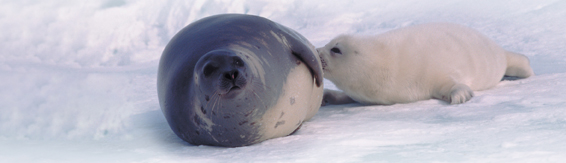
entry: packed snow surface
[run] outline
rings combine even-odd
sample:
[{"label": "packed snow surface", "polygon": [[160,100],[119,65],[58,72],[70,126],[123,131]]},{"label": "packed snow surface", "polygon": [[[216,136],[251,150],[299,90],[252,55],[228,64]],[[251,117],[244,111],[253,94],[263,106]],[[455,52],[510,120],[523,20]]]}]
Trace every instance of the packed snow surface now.
[{"label": "packed snow surface", "polygon": [[[564,162],[566,155],[566,0],[402,0],[335,1],[329,0],[306,1],[234,0],[103,0],[81,1],[53,0],[45,1],[0,0],[0,162]],[[169,128],[159,107],[156,90],[157,66],[162,50],[175,33],[190,23],[204,17],[224,13],[242,13],[262,16],[296,30],[318,47],[322,46],[335,36],[344,33],[366,34],[371,35],[402,27],[429,22],[453,22],[473,28],[493,39],[507,50],[524,54],[529,57],[536,76],[521,80],[505,80],[493,89],[477,92],[472,101],[459,105],[452,105],[436,100],[386,106],[363,106],[358,104],[325,106],[294,135],[273,139],[251,146],[232,148],[190,145],[177,138]],[[325,81],[325,88],[337,89],[331,82]]]}]

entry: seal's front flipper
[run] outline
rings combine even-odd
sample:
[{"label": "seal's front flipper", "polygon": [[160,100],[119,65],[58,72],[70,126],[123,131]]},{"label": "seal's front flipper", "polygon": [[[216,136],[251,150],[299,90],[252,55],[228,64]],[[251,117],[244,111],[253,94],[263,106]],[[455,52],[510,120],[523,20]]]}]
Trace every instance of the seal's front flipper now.
[{"label": "seal's front flipper", "polygon": [[320,87],[322,84],[323,79],[322,68],[320,61],[318,60],[319,58],[313,53],[307,50],[301,50],[300,52],[294,51],[291,53],[294,55],[300,60],[305,63],[311,72],[311,73],[315,79],[315,80],[317,87]]},{"label": "seal's front flipper", "polygon": [[322,65],[320,59],[316,50],[312,44],[305,38],[301,36],[301,35],[290,29],[282,26],[279,27],[284,31],[286,31],[282,33],[290,40],[293,40],[288,42],[293,44],[289,45],[293,55],[306,64],[314,78],[316,83],[317,87],[321,87],[323,83],[323,74]]},{"label": "seal's front flipper", "polygon": [[433,97],[447,102],[451,104],[460,104],[469,101],[474,95],[473,91],[467,85],[459,83],[456,83],[452,84],[448,84],[441,87],[437,92],[433,94]]},{"label": "seal's front flipper", "polygon": [[336,105],[352,103],[353,103],[357,102],[355,101],[348,96],[343,92],[334,90],[325,89],[321,106],[325,106],[329,104]]}]

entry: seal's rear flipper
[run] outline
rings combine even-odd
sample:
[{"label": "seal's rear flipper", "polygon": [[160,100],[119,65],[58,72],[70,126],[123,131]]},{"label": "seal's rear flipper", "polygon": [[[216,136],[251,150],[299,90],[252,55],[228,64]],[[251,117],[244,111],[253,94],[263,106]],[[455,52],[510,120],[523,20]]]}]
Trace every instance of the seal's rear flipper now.
[{"label": "seal's rear flipper", "polygon": [[507,66],[505,74],[505,76],[509,76],[522,78],[526,78],[534,75],[534,73],[531,67],[530,68],[529,60],[526,56],[512,52],[507,51],[506,54],[507,62]]}]

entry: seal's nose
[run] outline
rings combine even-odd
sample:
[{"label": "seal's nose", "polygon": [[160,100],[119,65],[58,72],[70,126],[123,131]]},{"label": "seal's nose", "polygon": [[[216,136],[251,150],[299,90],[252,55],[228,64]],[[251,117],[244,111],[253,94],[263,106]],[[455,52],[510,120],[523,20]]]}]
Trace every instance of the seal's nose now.
[{"label": "seal's nose", "polygon": [[235,80],[238,76],[240,74],[238,70],[234,70],[230,71],[223,73],[224,78],[230,81],[231,81]]},{"label": "seal's nose", "polygon": [[233,82],[239,78],[237,77],[241,74],[240,70],[244,68],[245,65],[243,60],[238,56],[233,56],[226,62],[230,64],[225,66],[230,69],[222,73],[224,79],[228,80]]}]

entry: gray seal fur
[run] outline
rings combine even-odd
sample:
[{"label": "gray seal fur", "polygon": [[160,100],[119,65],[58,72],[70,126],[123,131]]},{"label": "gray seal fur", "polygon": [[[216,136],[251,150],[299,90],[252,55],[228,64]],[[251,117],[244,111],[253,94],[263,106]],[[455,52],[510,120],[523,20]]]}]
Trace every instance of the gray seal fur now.
[{"label": "gray seal fur", "polygon": [[298,129],[303,122],[311,118],[319,109],[322,99],[322,67],[316,50],[303,36],[292,30],[262,17],[237,14],[224,14],[207,17],[192,23],[177,33],[167,45],[160,60],[158,71],[158,95],[161,108],[171,128],[178,137],[192,144],[236,147],[254,144],[269,139],[289,135]]}]

